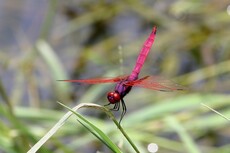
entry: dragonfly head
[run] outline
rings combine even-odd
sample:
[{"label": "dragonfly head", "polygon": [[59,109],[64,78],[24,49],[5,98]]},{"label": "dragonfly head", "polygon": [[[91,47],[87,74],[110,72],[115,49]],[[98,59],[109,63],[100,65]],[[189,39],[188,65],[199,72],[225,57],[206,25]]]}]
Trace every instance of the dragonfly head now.
[{"label": "dragonfly head", "polygon": [[114,104],[120,101],[121,98],[119,93],[115,91],[116,92],[110,92],[107,94],[107,98],[110,103],[113,104]]}]

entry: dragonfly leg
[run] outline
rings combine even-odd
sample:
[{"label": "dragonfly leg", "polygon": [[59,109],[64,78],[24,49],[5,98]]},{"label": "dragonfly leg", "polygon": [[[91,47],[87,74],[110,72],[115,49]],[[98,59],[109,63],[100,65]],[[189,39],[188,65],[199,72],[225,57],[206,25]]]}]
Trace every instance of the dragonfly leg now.
[{"label": "dragonfly leg", "polygon": [[[118,102],[116,103],[115,103],[113,108],[109,109],[113,111],[118,111],[120,107],[120,103]],[[107,106],[111,104],[112,103],[109,103],[105,105],[103,106]]]},{"label": "dragonfly leg", "polygon": [[103,106],[107,106],[111,104],[112,103],[107,103],[109,104],[106,104]]},{"label": "dragonfly leg", "polygon": [[118,111],[120,107],[120,103],[118,102],[116,103],[115,103],[113,108],[109,110]]},{"label": "dragonfly leg", "polygon": [[120,124],[122,119],[123,119],[124,116],[127,110],[125,103],[123,99],[121,99],[122,108],[122,112],[121,117],[119,123]]}]

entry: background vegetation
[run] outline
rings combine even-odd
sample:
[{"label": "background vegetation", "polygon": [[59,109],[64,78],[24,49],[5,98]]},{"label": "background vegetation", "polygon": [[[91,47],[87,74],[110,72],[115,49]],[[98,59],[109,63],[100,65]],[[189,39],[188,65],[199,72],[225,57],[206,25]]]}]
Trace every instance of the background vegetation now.
[{"label": "background vegetation", "polygon": [[[155,24],[158,28],[156,40],[141,72],[141,76],[150,75],[160,75],[175,81],[189,88],[188,92],[160,92],[136,87],[125,99],[128,111],[122,123],[124,129],[141,152],[147,152],[147,145],[152,142],[159,146],[159,153],[228,153],[230,146],[230,122],[201,105],[201,102],[217,110],[226,116],[230,117],[230,83],[229,79],[230,73],[230,3],[226,0],[205,0],[201,1],[193,0],[189,1],[179,0],[146,0],[142,1],[132,0],[117,1],[113,0],[102,0],[98,1],[88,0],[63,1],[51,0],[10,1],[0,0],[0,11],[0,129],[0,152],[14,153],[25,152],[43,136],[63,115],[68,110],[57,104],[58,100],[70,107],[83,103],[94,103],[102,105],[107,104],[106,93],[114,88],[114,85],[80,85],[57,82],[57,79],[103,77],[109,77],[130,73],[134,65],[137,56],[143,43]],[[72,117],[38,152],[79,152],[89,153],[98,151],[105,152],[111,151]],[[102,111],[91,109],[83,109],[79,112],[87,118],[97,127],[106,133],[109,138],[120,147],[123,152],[134,152],[130,146],[113,123]],[[120,112],[114,114],[119,118]]]}]

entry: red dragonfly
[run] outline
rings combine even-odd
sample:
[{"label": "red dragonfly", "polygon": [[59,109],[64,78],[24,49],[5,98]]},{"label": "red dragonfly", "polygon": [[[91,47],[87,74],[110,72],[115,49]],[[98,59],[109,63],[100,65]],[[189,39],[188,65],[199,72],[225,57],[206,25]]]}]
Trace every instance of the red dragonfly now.
[{"label": "red dragonfly", "polygon": [[157,26],[153,27],[152,31],[147,40],[145,41],[140,53],[138,57],[135,65],[130,75],[114,77],[115,78],[97,78],[78,80],[58,80],[61,81],[71,82],[84,83],[90,84],[111,83],[117,83],[114,90],[115,91],[109,92],[108,91],[107,98],[109,102],[107,105],[114,104],[114,107],[110,110],[113,110],[118,111],[120,107],[120,103],[121,101],[122,108],[122,112],[121,117],[119,123],[119,125],[126,112],[126,107],[125,103],[123,99],[130,91],[133,86],[141,87],[161,91],[169,91],[184,90],[185,88],[169,80],[167,80],[161,77],[153,76],[146,76],[142,78],[138,79],[138,76],[143,65],[150,50],[155,38],[157,28],[155,27]]}]

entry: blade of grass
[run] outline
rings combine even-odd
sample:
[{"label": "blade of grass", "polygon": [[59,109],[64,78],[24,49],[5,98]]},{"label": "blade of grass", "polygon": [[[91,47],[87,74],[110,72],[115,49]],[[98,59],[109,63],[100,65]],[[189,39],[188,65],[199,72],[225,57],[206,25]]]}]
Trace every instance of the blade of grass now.
[{"label": "blade of grass", "polygon": [[[61,79],[66,78],[67,78],[67,75],[58,57],[55,53],[55,52],[47,42],[43,40],[38,40],[36,44],[36,47],[38,51],[44,59],[47,64],[52,72],[51,75],[52,73],[53,80]],[[54,85],[58,86],[57,87],[57,91],[58,93],[62,93],[62,97],[64,97],[65,101],[67,96],[70,88],[70,84],[68,83],[58,83]]]},{"label": "blade of grass", "polygon": [[[89,107],[102,110],[104,112],[111,118],[121,132],[133,148],[137,153],[138,153],[140,152],[129,137],[124,130],[116,120],[114,116],[110,111],[111,110],[109,110],[105,107],[99,106],[101,105],[91,104],[84,104],[83,108],[84,107]],[[69,109],[71,111],[73,112],[71,113],[75,113],[74,111],[70,109],[66,106],[61,103],[58,103],[65,107]],[[79,116],[78,116],[79,118],[81,117]]]},{"label": "blade of grass", "polygon": [[[77,116],[80,120],[77,120],[85,127],[94,135],[106,145],[113,151],[117,153],[120,153],[121,152],[119,148],[106,136],[103,132],[91,123],[78,113],[73,110],[70,108],[61,103],[58,103],[61,105],[66,108],[71,112]],[[82,121],[84,122],[81,122]]]},{"label": "blade of grass", "polygon": [[178,77],[177,78],[178,81],[183,82],[183,80],[186,80],[186,83],[189,84],[200,81],[210,78],[226,73],[230,72],[230,66],[229,68],[230,62],[230,60],[226,60],[228,61],[219,62],[221,63],[216,64],[200,69],[197,70],[193,72],[185,74],[185,75]]},{"label": "blade of grass", "polygon": [[[50,137],[55,134],[58,129],[61,128],[61,127],[72,114],[79,109],[83,107],[98,109],[104,111],[113,121],[124,136],[133,148],[137,153],[141,153],[140,152],[128,136],[123,129],[116,120],[113,114],[106,108],[96,104],[95,104],[84,103],[80,104],[69,110],[72,110],[68,112],[50,129],[33,147],[26,153],[35,153]],[[78,116],[80,119],[85,120],[82,116]],[[62,105],[65,107],[64,105],[60,103]]]},{"label": "blade of grass", "polygon": [[219,112],[215,110],[207,105],[203,103],[200,104],[206,107],[211,110],[225,119],[229,121],[230,121],[230,118],[229,118],[225,116]]},{"label": "blade of grass", "polygon": [[10,113],[13,113],[13,109],[10,101],[4,87],[0,78],[0,94],[3,100],[6,104],[8,107],[8,111],[9,109]]},{"label": "blade of grass", "polygon": [[49,5],[48,11],[46,17],[42,26],[41,32],[39,38],[42,39],[47,39],[48,35],[52,25],[54,18],[54,17],[56,14],[56,10],[58,5],[57,5],[58,3],[57,2],[59,1],[55,0],[50,0],[49,3],[48,7]]},{"label": "blade of grass", "polygon": [[206,101],[210,104],[218,102],[220,105],[220,102],[225,101],[226,104],[230,102],[226,101],[230,98],[229,95],[215,94],[205,94],[207,95],[199,94],[189,94],[187,95],[179,96],[172,99],[169,99],[159,102],[156,104],[149,106],[146,107],[142,109],[138,110],[131,114],[126,116],[126,123],[129,122],[129,123],[138,122],[142,122],[146,120],[149,120],[158,118],[161,116],[182,110],[187,109],[195,108],[199,108],[200,104],[202,101]]},{"label": "blade of grass", "polygon": [[[73,113],[69,111],[69,112],[66,113],[52,128],[37,142],[27,153],[33,153],[37,152],[39,148],[41,148],[42,145],[53,135],[57,132],[57,130],[61,128],[69,117],[73,114]],[[80,104],[73,108],[73,110],[77,110],[85,104]]]},{"label": "blade of grass", "polygon": [[[96,109],[100,109],[104,110],[108,114],[110,118],[112,118],[113,121],[116,121],[115,118],[112,113],[108,112],[110,111],[104,107],[103,107],[99,105],[94,104],[90,104],[82,103],[84,104],[80,104],[76,106],[64,115],[50,130],[35,144],[27,153],[33,153],[37,152],[40,147],[41,149],[41,147],[51,136],[55,134],[57,130],[61,128],[69,117],[73,114],[73,112],[77,111],[79,108],[86,107],[92,107]],[[83,117],[79,116],[80,119],[84,120]],[[117,124],[119,125],[118,122]],[[61,105],[63,105],[62,103]]]},{"label": "blade of grass", "polygon": [[176,118],[169,116],[171,117],[167,117],[165,120],[178,134],[184,143],[187,149],[187,152],[194,153],[201,153],[200,151],[191,137],[186,131],[184,127],[178,122]]},{"label": "blade of grass", "polygon": [[[109,148],[114,152],[117,153],[121,153],[120,149],[113,143],[112,142],[103,132],[96,127],[91,125],[88,125],[84,123],[79,120],[78,120],[82,125],[83,126],[96,137]],[[106,140],[107,138],[107,142]]]}]

